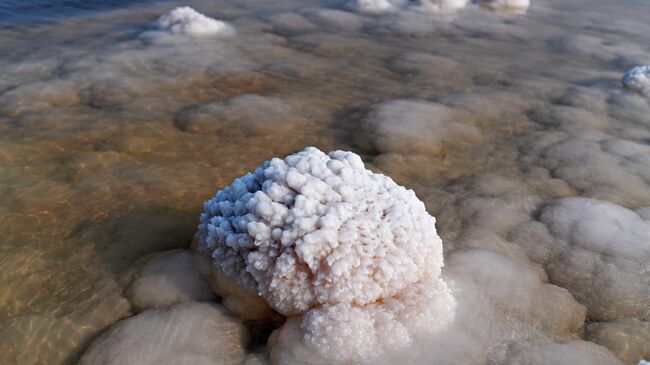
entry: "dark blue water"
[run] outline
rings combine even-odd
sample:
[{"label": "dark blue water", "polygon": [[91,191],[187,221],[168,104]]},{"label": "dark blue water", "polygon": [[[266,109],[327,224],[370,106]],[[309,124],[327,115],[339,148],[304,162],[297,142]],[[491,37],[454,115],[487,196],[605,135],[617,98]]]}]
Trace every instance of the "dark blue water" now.
[{"label": "dark blue water", "polygon": [[21,25],[53,21],[61,18],[115,8],[153,2],[155,0],[0,0],[0,27],[7,27],[15,25]]}]

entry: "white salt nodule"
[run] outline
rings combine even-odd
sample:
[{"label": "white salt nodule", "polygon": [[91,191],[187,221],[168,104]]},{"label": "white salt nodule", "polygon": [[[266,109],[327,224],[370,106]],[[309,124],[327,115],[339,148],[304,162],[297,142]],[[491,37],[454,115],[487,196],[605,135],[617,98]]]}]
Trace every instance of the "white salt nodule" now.
[{"label": "white salt nodule", "polygon": [[622,81],[625,88],[634,91],[638,92],[646,96],[650,96],[650,65],[645,65],[643,66],[638,66],[628,71],[624,76]]},{"label": "white salt nodule", "polygon": [[[201,216],[198,235],[198,249],[212,255],[213,270],[251,292],[257,293],[279,312],[288,316],[303,316],[300,328],[305,333],[300,338],[322,355],[349,358],[365,355],[380,345],[403,347],[409,343],[412,336],[439,329],[449,323],[453,317],[455,302],[446,285],[439,277],[443,265],[442,242],[435,229],[435,218],[430,216],[414,192],[396,184],[391,178],[367,170],[359,156],[351,152],[337,151],[326,154],[313,146],[283,159],[273,158],[255,171],[239,178],[206,203],[204,212]],[[385,333],[385,329],[398,329],[402,339],[396,343],[396,335]]]},{"label": "white salt nodule", "polygon": [[361,13],[376,14],[380,14],[395,11],[402,7],[407,2],[399,0],[354,0],[349,4],[352,8]]},{"label": "white salt nodule", "polygon": [[481,5],[483,5],[491,9],[498,10],[525,11],[530,7],[530,0],[479,0]]},{"label": "white salt nodule", "polygon": [[192,37],[203,37],[228,36],[234,34],[234,28],[230,25],[224,22],[206,16],[189,7],[178,7],[161,16],[156,22],[156,26],[162,30],[166,30],[173,34],[185,35]]},{"label": "white salt nodule", "polygon": [[419,0],[415,1],[401,0],[353,0],[348,4],[351,8],[360,13],[375,14],[382,14],[395,12],[401,9],[407,9],[409,8],[427,11],[444,13],[451,12],[464,8],[467,4],[469,0]]},{"label": "white salt nodule", "polygon": [[427,10],[435,12],[445,13],[454,12],[467,6],[469,0],[420,0],[415,3],[419,5],[421,9]]}]

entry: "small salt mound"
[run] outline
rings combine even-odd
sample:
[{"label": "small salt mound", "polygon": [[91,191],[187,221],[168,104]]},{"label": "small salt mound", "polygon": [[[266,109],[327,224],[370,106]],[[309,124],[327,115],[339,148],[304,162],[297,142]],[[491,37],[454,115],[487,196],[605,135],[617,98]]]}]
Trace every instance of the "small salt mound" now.
[{"label": "small salt mound", "polygon": [[108,365],[137,365],[148,364],[171,365],[185,364],[204,365],[234,365],[241,364],[245,357],[245,347],[248,336],[244,327],[239,321],[229,316],[216,305],[204,303],[187,302],[172,307],[166,310],[149,310],[123,321],[119,322],[93,342],[80,361],[81,365],[103,364]]},{"label": "small salt mound", "polygon": [[396,100],[374,105],[362,123],[362,133],[358,134],[356,140],[361,146],[370,149],[375,149],[381,153],[395,152],[405,154],[436,155],[441,153],[447,148],[457,148],[470,144],[477,143],[483,139],[481,131],[476,127],[458,122],[457,120],[468,119],[468,115],[440,104],[422,101],[406,100]]},{"label": "small salt mound", "polygon": [[414,52],[402,53],[388,62],[389,69],[403,76],[409,78],[411,82],[420,83],[424,85],[434,85],[449,88],[459,88],[472,82],[459,63],[450,58],[426,53]]},{"label": "small salt mound", "polygon": [[174,250],[148,256],[137,263],[138,269],[134,280],[125,292],[127,297],[134,307],[141,310],[147,308],[165,306],[185,301],[203,301],[216,299],[203,275],[197,268],[203,266],[207,274],[209,270],[209,262],[203,263],[204,257],[185,250]]},{"label": "small salt mound", "polygon": [[647,263],[650,258],[650,221],[644,219],[635,212],[608,202],[592,199],[574,197],[559,199],[543,210],[541,218],[557,241],[553,244],[554,256],[546,266],[549,276],[554,283],[568,289],[588,309],[589,317],[593,320],[607,321],[620,318],[633,317],[646,320],[650,319],[648,304],[650,297],[650,278],[647,274]]},{"label": "small salt mound", "polygon": [[415,1],[401,0],[354,0],[349,3],[349,7],[360,13],[375,14],[382,14],[395,12],[407,8],[426,12],[428,11],[438,13],[447,13],[455,11],[465,7],[468,3],[468,0],[419,0]]},{"label": "small salt mound", "polygon": [[176,115],[175,122],[179,129],[187,132],[201,134],[215,134],[226,137],[253,136],[276,134],[289,135],[292,129],[306,121],[294,107],[279,97],[244,94],[223,101],[219,101],[191,107],[180,112]]},{"label": "small salt mound", "polygon": [[178,7],[161,16],[156,22],[156,26],[162,30],[166,30],[173,34],[182,35],[193,37],[202,37],[229,36],[234,34],[234,28],[226,23],[206,16],[189,7]]},{"label": "small salt mound", "polygon": [[[547,279],[543,271],[529,264],[523,264],[499,254],[481,249],[463,249],[452,252],[446,261],[446,272],[457,286],[463,288],[463,292],[456,295],[460,305],[472,301],[473,296],[480,294],[512,321],[516,320],[535,328],[539,328],[550,334],[560,336],[578,332],[585,319],[585,308],[574,299],[565,289],[546,283]],[[464,320],[474,320],[472,315],[464,317]],[[480,309],[480,302],[472,303]]]},{"label": "small salt mound", "polygon": [[339,10],[319,8],[309,8],[301,10],[301,13],[311,22],[325,29],[331,29],[353,32],[359,30],[363,25],[362,20],[355,14]]},{"label": "small salt mound", "polygon": [[[586,339],[606,347],[627,364],[635,364],[641,359],[646,358],[650,358],[650,322],[630,318],[609,322],[593,322],[588,324],[586,330]],[[645,364],[650,365],[650,363]]]},{"label": "small salt mound", "polygon": [[294,12],[286,12],[270,15],[264,19],[271,25],[276,33],[283,35],[293,35],[305,33],[312,31],[316,28],[316,25],[311,22],[301,15]]},{"label": "small salt mound", "polygon": [[406,1],[402,0],[353,0],[349,5],[358,12],[362,13],[375,14],[379,14],[391,12],[395,11],[406,4]]},{"label": "small salt mound", "polygon": [[566,242],[591,251],[631,260],[637,260],[650,257],[650,222],[644,220],[634,212],[612,203],[584,198],[568,198],[557,201],[545,210],[542,216],[542,220],[550,225],[551,232]]},{"label": "small salt mound", "polygon": [[628,71],[624,76],[622,80],[624,87],[629,90],[637,92],[650,97],[650,65],[636,67]]},{"label": "small salt mound", "polygon": [[530,343],[524,342],[512,344],[507,350],[507,358],[502,361],[498,360],[490,363],[490,365],[521,365],[519,364],[534,365],[563,364],[580,365],[622,365],[622,363],[617,359],[605,348],[590,342],[573,340],[563,343],[554,343],[549,341],[545,343]]},{"label": "small salt mound", "polygon": [[530,6],[530,0],[480,0],[480,4],[490,9],[500,11],[506,11],[517,12],[526,11]]},{"label": "small salt mound", "polygon": [[469,0],[420,0],[415,2],[419,7],[417,8],[424,10],[436,12],[446,13],[453,12],[460,9],[464,8],[467,4]]},{"label": "small salt mound", "polygon": [[[540,151],[539,164],[549,170],[555,177],[563,180],[582,194],[590,197],[626,205],[637,204],[650,204],[650,197],[648,193],[648,187],[644,175],[650,165],[649,161],[644,161],[642,156],[619,156],[621,146],[613,146],[606,140],[601,142],[606,136],[594,130],[587,130],[584,135],[578,138],[558,133],[542,135],[531,143],[532,150]],[[571,133],[576,134],[580,128],[588,127],[589,123],[585,119],[584,123],[562,125],[563,129],[572,128]],[[640,131],[638,136],[643,136],[644,131]],[[635,141],[632,145],[639,145]],[[583,118],[588,115],[583,114]]]}]

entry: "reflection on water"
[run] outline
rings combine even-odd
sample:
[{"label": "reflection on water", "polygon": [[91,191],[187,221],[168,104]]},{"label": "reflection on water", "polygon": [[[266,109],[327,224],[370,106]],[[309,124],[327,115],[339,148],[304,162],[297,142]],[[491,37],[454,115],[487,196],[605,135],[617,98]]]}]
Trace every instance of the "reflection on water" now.
[{"label": "reflection on water", "polygon": [[151,2],[151,0],[141,0],[137,1],[127,0],[27,0],[4,0],[0,2],[0,26],[7,27],[18,25],[27,25],[39,22],[50,21],[71,16],[86,14],[91,14],[101,10],[106,10],[141,3]]},{"label": "reflection on water", "polygon": [[[75,363],[93,340],[115,322],[141,310],[127,290],[141,270],[139,258],[151,253],[189,247],[203,202],[236,178],[274,156],[283,156],[312,144],[323,150],[343,149],[358,152],[371,167],[414,189],[437,219],[447,258],[445,273],[465,289],[460,296],[461,319],[476,323],[475,313],[483,313],[482,324],[454,334],[453,340],[423,344],[440,353],[423,355],[427,361],[486,364],[566,362],[574,356],[596,363],[635,363],[650,356],[650,99],[621,89],[620,78],[631,67],[650,63],[650,4],[643,1],[535,1],[525,14],[491,11],[473,4],[455,13],[407,7],[370,15],[333,2],[283,0],[155,2],[150,3],[45,1],[0,1],[0,218],[0,364]],[[237,31],[233,37],[197,38],[161,31],[151,25],[159,16],[177,5],[189,5],[207,15],[230,23]],[[238,351],[232,363],[266,363],[263,346]],[[164,312],[149,312],[151,318],[175,318],[191,305]],[[92,346],[92,357],[107,351],[108,334]],[[462,300],[490,305],[463,306]],[[199,330],[211,335],[219,326]],[[221,311],[208,305],[200,311]],[[112,328],[116,334],[129,326]]]}]

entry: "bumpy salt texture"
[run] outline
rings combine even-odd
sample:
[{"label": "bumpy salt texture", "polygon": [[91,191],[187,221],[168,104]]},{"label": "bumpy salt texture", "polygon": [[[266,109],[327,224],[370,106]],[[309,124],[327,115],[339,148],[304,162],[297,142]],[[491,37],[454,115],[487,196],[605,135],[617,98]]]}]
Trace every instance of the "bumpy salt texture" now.
[{"label": "bumpy salt texture", "polygon": [[206,16],[189,7],[178,7],[170,11],[163,15],[157,20],[156,24],[160,29],[169,31],[170,33],[194,37],[202,37],[225,36],[234,34],[234,28],[226,23]]},{"label": "bumpy salt texture", "polygon": [[[453,318],[455,302],[445,283],[439,278],[443,264],[442,243],[435,229],[435,221],[412,191],[398,185],[391,178],[366,170],[359,156],[351,152],[337,151],[326,154],[313,147],[282,159],[274,158],[255,171],[237,179],[206,203],[199,227],[196,248],[212,256],[214,281],[222,281],[223,276],[251,294],[258,294],[275,310],[292,318],[276,337],[280,348],[285,340],[295,342],[293,331],[302,334],[296,337],[310,351],[327,358],[340,360],[371,357],[384,348],[396,349],[408,346],[415,337],[444,328]],[[219,295],[233,295],[231,291]]]},{"label": "bumpy salt texture", "polygon": [[636,67],[628,71],[624,76],[622,81],[625,88],[630,90],[635,91],[647,96],[650,96],[650,65]]}]

